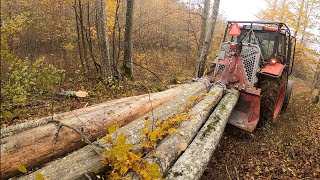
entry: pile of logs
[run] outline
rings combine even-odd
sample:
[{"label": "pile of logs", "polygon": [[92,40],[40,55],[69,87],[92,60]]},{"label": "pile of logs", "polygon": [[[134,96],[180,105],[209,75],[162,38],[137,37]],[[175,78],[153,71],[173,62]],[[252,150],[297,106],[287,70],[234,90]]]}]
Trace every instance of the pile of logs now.
[{"label": "pile of logs", "polygon": [[[138,146],[142,139],[141,131],[144,127],[145,117],[152,117],[160,122],[185,111],[185,106],[191,98],[195,98],[205,94],[201,101],[197,102],[190,108],[189,113],[193,120],[185,120],[177,127],[178,133],[174,133],[162,139],[155,149],[143,157],[151,163],[157,163],[166,179],[199,179],[203,172],[222,134],[230,114],[238,99],[240,92],[233,90],[225,91],[219,86],[212,86],[205,78],[192,83],[181,85],[163,92],[120,99],[73,111],[21,124],[1,130],[1,180],[18,175],[16,165],[22,165],[34,171],[22,176],[17,179],[34,179],[36,173],[40,173],[50,179],[86,179],[92,175],[92,169],[101,168],[101,153],[106,149],[111,149],[110,144],[106,143],[99,139],[105,135],[109,126],[115,123],[120,126],[116,133],[124,133],[128,143]],[[129,172],[128,177],[134,179],[138,179],[137,175]],[[157,154],[156,158],[151,154]]]}]

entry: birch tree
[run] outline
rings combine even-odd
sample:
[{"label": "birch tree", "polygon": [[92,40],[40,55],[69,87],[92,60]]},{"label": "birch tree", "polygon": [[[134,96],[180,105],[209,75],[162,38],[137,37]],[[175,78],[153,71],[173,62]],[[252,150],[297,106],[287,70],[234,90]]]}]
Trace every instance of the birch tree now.
[{"label": "birch tree", "polygon": [[213,34],[214,34],[215,26],[219,10],[220,0],[215,0],[214,3],[214,7],[213,5],[210,21],[211,19],[210,25],[211,23],[210,31],[207,31],[206,33],[205,40],[202,46],[200,50],[200,54],[197,63],[196,71],[196,75],[197,77],[201,77],[204,75],[205,67],[210,46],[211,46]]},{"label": "birch tree", "polygon": [[106,6],[106,1],[104,0],[96,0],[96,24],[98,40],[98,43],[101,56],[101,72],[103,81],[110,77],[113,77],[111,69],[111,61],[109,48],[107,30],[107,25]]}]

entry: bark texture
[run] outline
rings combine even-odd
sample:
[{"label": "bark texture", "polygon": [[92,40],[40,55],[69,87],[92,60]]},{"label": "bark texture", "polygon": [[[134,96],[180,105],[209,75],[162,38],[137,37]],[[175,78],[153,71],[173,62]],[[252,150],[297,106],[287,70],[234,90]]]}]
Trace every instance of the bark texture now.
[{"label": "bark texture", "polygon": [[[101,166],[100,160],[101,156],[95,151],[101,151],[101,149],[97,149],[96,146],[88,145],[62,158],[55,161],[51,162],[42,168],[26,176],[21,177],[20,179],[34,179],[35,173],[41,173],[46,177],[50,179],[80,179],[85,178],[85,174],[90,173],[93,168],[100,168]],[[144,129],[145,117],[154,117],[154,119],[164,120],[170,117],[175,114],[183,111],[185,109],[183,107],[187,102],[191,96],[197,96],[202,93],[206,91],[208,86],[208,82],[203,80],[200,82],[193,83],[191,84],[183,85],[182,90],[179,95],[173,98],[168,102],[145,115],[132,122],[121,128],[117,131],[117,135],[118,134],[124,133],[127,138],[127,142],[138,146],[138,143],[142,140],[141,134],[141,130]],[[99,140],[98,139],[97,143],[103,146],[107,149],[110,148],[109,144],[106,144]]]},{"label": "bark texture", "polygon": [[202,51],[202,50],[204,46],[208,29],[208,22],[210,7],[210,1],[212,0],[205,0],[204,3],[204,8],[202,14],[202,20],[200,36],[199,41],[198,58],[196,66],[196,77],[200,77],[198,75],[200,68],[199,70],[201,59],[200,59]]},{"label": "bark texture", "polygon": [[200,55],[197,62],[197,77],[201,77],[204,75],[206,62],[207,62],[207,58],[212,41],[212,38],[214,34],[215,27],[216,21],[218,14],[219,10],[220,0],[214,0],[214,4],[212,13],[211,18],[211,26],[210,30],[206,35],[205,42],[200,50]]},{"label": "bark texture", "polygon": [[[214,86],[210,91],[202,101],[201,101],[192,108],[189,113],[193,118],[188,120],[183,121],[177,129],[177,133],[168,136],[161,141],[158,145],[155,150],[151,151],[145,158],[149,163],[153,163],[158,164],[163,174],[166,174],[170,167],[192,141],[201,127],[209,116],[212,111],[221,99],[223,95],[223,88],[219,86]],[[138,176],[133,176],[133,172],[128,176],[132,179],[138,179]],[[155,158],[154,154],[158,154]]]},{"label": "bark texture", "polygon": [[[33,128],[1,139],[1,178],[7,178],[19,173],[16,167],[18,165],[23,165],[28,168],[35,167],[52,160],[57,157],[64,155],[77,149],[85,145],[78,133],[71,129],[64,127],[58,130],[57,126],[52,123]],[[102,108],[92,108],[94,107],[80,109],[66,114],[57,120],[65,124],[82,130],[83,134],[91,141],[95,141],[97,138],[101,137],[107,132],[107,128],[112,124],[117,123],[120,127],[125,125],[155,108],[170,100],[182,91],[183,87],[184,86],[167,90],[162,92],[144,96],[132,97],[129,101],[119,100],[121,103],[114,102],[109,104],[108,103],[97,106]]]},{"label": "bark texture", "polygon": [[57,114],[55,114],[52,116],[45,117],[37,120],[27,121],[23,123],[12,126],[10,126],[0,130],[0,137],[3,138],[31,129],[40,126],[47,124],[49,121],[54,120],[66,119],[74,117],[76,115],[80,115],[86,113],[92,112],[93,111],[97,111],[98,109],[102,109],[110,107],[118,104],[136,100],[140,98],[146,97],[149,95],[139,95],[141,96],[129,97],[109,101],[105,103],[96,104],[88,107],[71,111],[63,113]]},{"label": "bark texture", "polygon": [[133,21],[134,5],[134,1],[136,0],[127,0],[126,20],[125,30],[124,49],[124,57],[123,68],[125,72],[125,73],[128,77],[132,77],[132,39]]},{"label": "bark texture", "polygon": [[183,180],[190,179],[195,180],[200,179],[223,133],[226,124],[233,109],[236,104],[239,97],[239,92],[235,90],[232,90],[226,94],[210,116],[205,124],[198,133],[193,141],[186,150],[175,163],[170,169],[166,179]]},{"label": "bark texture", "polygon": [[106,6],[106,1],[104,0],[96,0],[96,18],[98,41],[99,46],[101,55],[101,64],[102,68],[101,71],[102,75],[102,79],[105,80],[110,77],[114,77],[113,76],[111,69],[111,62],[109,46],[107,30],[107,25]]}]

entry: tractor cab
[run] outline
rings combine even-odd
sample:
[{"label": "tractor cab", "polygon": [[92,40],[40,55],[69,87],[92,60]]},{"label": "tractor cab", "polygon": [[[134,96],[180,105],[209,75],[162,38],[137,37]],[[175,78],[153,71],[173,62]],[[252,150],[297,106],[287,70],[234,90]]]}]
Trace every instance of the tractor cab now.
[{"label": "tractor cab", "polygon": [[[220,47],[212,77],[212,81],[220,84],[228,88],[233,88],[238,89],[241,93],[239,102],[231,116],[229,123],[247,131],[252,131],[256,128],[257,124],[273,123],[277,118],[283,105],[287,103],[288,96],[291,92],[291,87],[288,93],[288,76],[292,73],[292,69],[294,60],[295,40],[286,24],[278,22],[264,22],[256,21],[252,22],[246,21],[229,21],[226,28],[223,42]],[[274,92],[270,95],[266,94],[273,88],[281,93]],[[266,104],[266,101],[270,101],[272,97],[272,104]]]}]

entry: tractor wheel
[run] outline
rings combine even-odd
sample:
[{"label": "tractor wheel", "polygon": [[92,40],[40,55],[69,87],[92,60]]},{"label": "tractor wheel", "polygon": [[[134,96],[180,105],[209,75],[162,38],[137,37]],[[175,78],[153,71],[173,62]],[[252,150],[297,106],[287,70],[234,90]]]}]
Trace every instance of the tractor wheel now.
[{"label": "tractor wheel", "polygon": [[265,77],[261,82],[261,101],[260,114],[259,127],[262,127],[268,124],[274,123],[277,119],[281,111],[283,105],[286,89],[287,83],[287,79],[285,74],[283,74],[283,76],[279,78],[277,78]]}]

